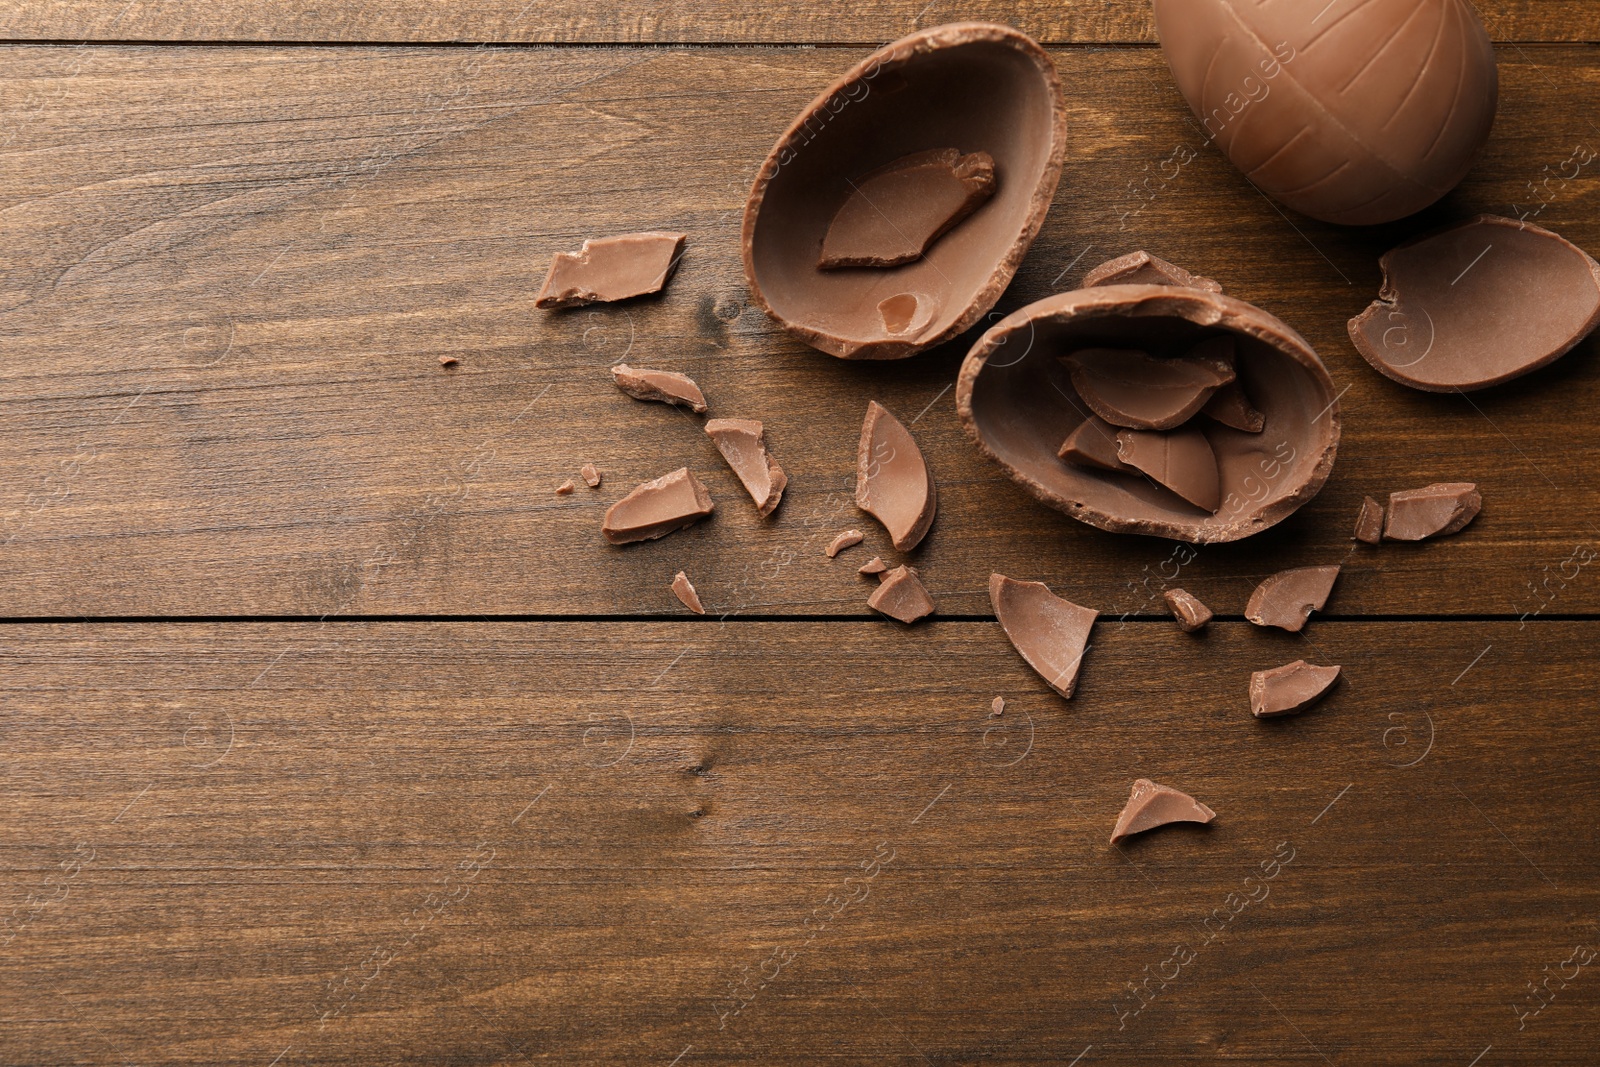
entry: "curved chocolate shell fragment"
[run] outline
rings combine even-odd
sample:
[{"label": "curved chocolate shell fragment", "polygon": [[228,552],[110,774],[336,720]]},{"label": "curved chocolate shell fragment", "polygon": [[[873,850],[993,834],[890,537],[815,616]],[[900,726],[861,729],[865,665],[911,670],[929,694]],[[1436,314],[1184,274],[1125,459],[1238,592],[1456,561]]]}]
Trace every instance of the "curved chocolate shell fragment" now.
[{"label": "curved chocolate shell fragment", "polygon": [[1222,286],[1214,280],[1196,275],[1167,261],[1141,250],[1106,262],[1088,272],[1080,288],[1089,288],[1117,284],[1151,284],[1195,288],[1217,293],[1222,292]]},{"label": "curved chocolate shell fragment", "polygon": [[1093,469],[1125,472],[1130,469],[1118,456],[1117,438],[1118,430],[1095,415],[1089,415],[1068,437],[1058,452],[1058,456],[1065,461]]},{"label": "curved chocolate shell fragment", "polygon": [[999,623],[1010,641],[1028,664],[1062,697],[1070,699],[1073,694],[1090,632],[1098,612],[1055,596],[1043,582],[1019,582],[996,573],[990,577],[989,592]]},{"label": "curved chocolate shell fragment", "polygon": [[686,235],[667,232],[643,232],[585,241],[578,253],[556,253],[534,305],[539,308],[571,308],[598,302],[612,302],[657,292],[663,288],[677,267]]},{"label": "curved chocolate shell fragment", "polygon": [[1298,660],[1281,667],[1252,674],[1249,688],[1252,713],[1257,719],[1297,713],[1308,708],[1323,698],[1340,676],[1341,667],[1322,667]]},{"label": "curved chocolate shell fragment", "polygon": [[1377,545],[1382,539],[1385,518],[1384,507],[1369,495],[1363,499],[1353,536],[1355,540],[1368,544]]},{"label": "curved chocolate shell fragment", "polygon": [[[1002,294],[1043,223],[1058,181],[1066,147],[1066,113],[1054,64],[1039,44],[1008,26],[962,22],[923,30],[881,49],[849,70],[811,103],[780,137],[756,176],[743,219],[743,266],[755,302],[792,335],[829,354],[850,359],[905,358],[959,335],[982,317]],[[908,263],[883,269],[820,269],[831,226],[869,181],[918,154],[948,150],[969,161],[963,171],[981,171],[982,155],[992,161],[993,194]],[[886,205],[899,219],[903,209]]]},{"label": "curved chocolate shell fragment", "polygon": [[1185,793],[1146,779],[1139,779],[1134,784],[1129,798],[1117,821],[1110,843],[1115,844],[1129,836],[1175,822],[1209,823],[1215,818],[1216,812]]},{"label": "curved chocolate shell fragment", "polygon": [[935,604],[922,584],[914,568],[901,566],[887,571],[881,575],[880,584],[869,597],[868,606],[905,624],[910,624],[935,612]]},{"label": "curved chocolate shell fragment", "polygon": [[1424,391],[1445,392],[1472,390],[1505,382],[1553,362],[1600,326],[1600,264],[1578,247],[1550,231],[1525,222],[1485,215],[1395,248],[1380,258],[1385,277],[1378,299],[1347,325],[1354,346],[1373,367],[1398,382]]},{"label": "curved chocolate shell fragment", "polygon": [[778,507],[788,478],[766,449],[763,424],[757,420],[711,419],[703,427],[752,497],[760,515],[768,516]]},{"label": "curved chocolate shell fragment", "polygon": [[1216,512],[1221,505],[1220,480],[1216,455],[1203,432],[1192,428],[1165,432],[1121,430],[1117,438],[1118,457],[1121,462],[1145,474],[1189,503],[1209,514]]},{"label": "curved chocolate shell fragment", "polygon": [[938,238],[962,221],[992,196],[995,186],[995,161],[984,151],[963,155],[958,149],[948,148],[912,153],[852,182],[852,193],[834,217],[824,239],[819,267],[826,270],[847,267],[893,267],[918,260]]},{"label": "curved chocolate shell fragment", "polygon": [[1441,198],[1461,181],[1490,133],[1499,97],[1493,46],[1470,0],[1342,0],[1265,3],[1258,0],[1153,0],[1160,44],[1179,88],[1204,129],[1252,184],[1288,207],[1323,221],[1353,225],[1383,223],[1415,213]]},{"label": "curved chocolate shell fragment", "polygon": [[1125,428],[1151,430],[1175,429],[1201,410],[1219,388],[1235,379],[1233,367],[1207,361],[1183,359],[1156,359],[1140,351],[1127,349],[1089,348],[1063,358],[1079,397],[1106,422]]},{"label": "curved chocolate shell fragment", "polygon": [[1224,425],[1247,433],[1260,434],[1265,428],[1265,416],[1252,405],[1242,385],[1236,379],[1218,389],[1202,409],[1203,414]]},{"label": "curved chocolate shell fragment", "polygon": [[[1259,308],[1216,292],[1173,285],[1111,285],[1058,294],[1023,308],[999,322],[979,339],[963,363],[956,387],[957,411],[972,441],[1032,496],[1080,520],[1113,532],[1147,534],[1196,543],[1231,542],[1273,526],[1316,495],[1332,470],[1341,428],[1337,390],[1315,351],[1294,330]],[[1220,334],[1234,342],[1236,375],[1265,419],[1265,433],[1255,434],[1208,422],[1197,424],[1216,456],[1222,506],[1206,515],[1148,478],[1090,468],[1063,461],[1058,455],[1063,443],[1092,415],[1057,357],[1088,347],[1135,348],[1159,357],[1181,356]]]},{"label": "curved chocolate shell fragment", "polygon": [[707,410],[706,398],[693,380],[681,373],[631,367],[625,363],[619,363],[611,368],[615,383],[621,391],[638,400],[659,402],[688,408],[698,414],[704,414]]},{"label": "curved chocolate shell fragment", "polygon": [[607,509],[601,531],[612,544],[623,544],[659,538],[694,524],[712,513],[714,505],[708,491],[687,468],[680,468],[662,477],[642,484]]},{"label": "curved chocolate shell fragment", "polygon": [[1422,489],[1391,493],[1388,514],[1382,537],[1387,540],[1416,541],[1457,533],[1477,517],[1483,501],[1475,483],[1436,483]]},{"label": "curved chocolate shell fragment", "polygon": [[1163,598],[1182,632],[1191,633],[1201,630],[1213,617],[1213,611],[1196,597],[1184,590],[1175,588],[1163,591]]},{"label": "curved chocolate shell fragment", "polygon": [[938,504],[935,483],[912,436],[898,420],[875,400],[868,407],[858,447],[858,463],[855,499],[858,506],[879,520],[888,532],[895,549],[909,551],[921,542],[933,522]]},{"label": "curved chocolate shell fragment", "polygon": [[1305,625],[1311,613],[1323,607],[1341,570],[1336,565],[1285,570],[1272,575],[1260,583],[1250,597],[1245,614],[1247,620],[1261,627],[1275,627],[1291,632],[1299,632]]}]

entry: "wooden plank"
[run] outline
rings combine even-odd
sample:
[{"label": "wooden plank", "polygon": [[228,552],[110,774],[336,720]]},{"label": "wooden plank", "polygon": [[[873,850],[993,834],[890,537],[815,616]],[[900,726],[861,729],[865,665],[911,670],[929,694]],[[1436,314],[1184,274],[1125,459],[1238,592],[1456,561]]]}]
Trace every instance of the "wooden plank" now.
[{"label": "wooden plank", "polygon": [[[873,397],[910,422],[941,484],[940,517],[915,559],[946,613],[985,614],[990,570],[1046,579],[1104,612],[1156,611],[1162,583],[1178,580],[1237,615],[1255,578],[1283,566],[1344,561],[1347,571],[1330,610],[1342,613],[1584,613],[1600,610],[1594,567],[1600,448],[1588,415],[1600,402],[1595,340],[1534,377],[1472,397],[1415,394],[1375,374],[1350,347],[1343,323],[1377,292],[1379,252],[1428,226],[1481,211],[1526,213],[1592,249],[1600,249],[1600,163],[1572,169],[1600,144],[1588,107],[1600,89],[1600,51],[1556,46],[1505,56],[1502,114],[1481,164],[1444,204],[1405,224],[1353,231],[1285,217],[1204,143],[1153,50],[1058,50],[1072,109],[1070,157],[1052,216],[997,314],[1075,284],[1092,262],[1142,247],[1211,276],[1303,331],[1344,391],[1345,440],[1329,487],[1294,519],[1246,543],[1202,550],[1101,533],[1031,502],[965,441],[948,392],[968,341],[894,365],[848,365],[794,343],[748,304],[736,248],[746,184],[780,128],[860,50],[392,50],[14,46],[0,52],[4,100],[16,102],[0,172],[0,327],[8,357],[0,367],[0,614],[16,617],[150,614],[653,613],[681,611],[666,584],[686,568],[714,613],[865,613],[856,565],[888,544],[850,500],[859,420]],[[531,299],[551,254],[598,233],[670,227],[691,235],[681,270],[662,299],[560,314],[534,312]],[[606,367],[621,358],[693,373],[720,415],[762,418],[792,485],[774,521],[761,521],[691,416],[619,395]],[[1462,478],[1482,484],[1486,511],[1465,535],[1430,545],[1356,549],[1348,538],[1361,496]],[[712,487],[714,519],[655,544],[613,549],[597,533],[603,509],[634,485],[687,463]],[[850,525],[869,531],[868,546],[830,563],[821,547]],[[586,461],[607,472],[602,490],[552,495]]]},{"label": "wooden plank", "polygon": [[[13,0],[0,24],[0,36],[11,40],[194,41],[429,43],[881,43],[942,21],[985,20],[1011,24],[1049,43],[1154,43],[1155,33],[1148,0],[979,0],[956,9],[918,0],[873,0],[849,5],[821,4],[758,8],[723,0],[659,3],[623,0],[588,5],[577,0],[475,0],[443,6],[416,0],[366,0],[307,6],[260,0],[132,0],[125,4],[86,0]],[[1546,42],[1593,41],[1600,37],[1600,27],[1587,0],[1479,0],[1476,6],[1497,41]]]},{"label": "wooden plank", "polygon": [[[1315,623],[1304,638],[1222,623],[1195,639],[1162,622],[1099,626],[1076,700],[1062,703],[1018,659],[993,623],[860,623],[19,625],[0,632],[6,820],[0,821],[0,1059],[10,1063],[706,1063],[1202,1063],[1466,1064],[1491,1045],[1494,1064],[1590,1064],[1600,1003],[1573,946],[1594,947],[1600,876],[1592,650],[1600,623],[1529,623]],[[1346,666],[1342,687],[1317,709],[1292,720],[1258,723],[1245,710],[1245,672],[1304,655]],[[1220,812],[1210,828],[1172,828],[1110,848],[1105,839],[1134,777],[1184,786]],[[1527,988],[1561,972],[1538,1014]],[[988,717],[993,694],[1011,700],[1003,719]]]}]

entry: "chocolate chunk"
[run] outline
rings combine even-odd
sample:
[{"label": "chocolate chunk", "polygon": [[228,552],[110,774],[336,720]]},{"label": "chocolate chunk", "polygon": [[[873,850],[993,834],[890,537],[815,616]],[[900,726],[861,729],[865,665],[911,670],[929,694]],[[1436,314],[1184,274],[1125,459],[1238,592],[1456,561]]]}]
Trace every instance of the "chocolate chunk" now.
[{"label": "chocolate chunk", "polygon": [[[831,355],[851,359],[898,359],[954,339],[979,322],[1005,290],[1038,232],[1051,203],[1066,151],[1066,113],[1054,64],[1039,44],[1010,27],[971,22],[926,29],[868,55],[812,101],[777,141],[758,173],[745,209],[742,237],[744,268],[754,302],[790,334]],[[907,167],[907,160],[929,156],[965,158],[974,179],[991,165],[998,192],[981,207],[928,245],[970,200],[970,186],[954,176],[957,163]],[[836,253],[863,263],[910,260],[889,269],[818,269],[819,257],[834,262]]]},{"label": "chocolate chunk", "polygon": [[1205,434],[1192,428],[1165,432],[1124,430],[1118,433],[1118,456],[1123,463],[1140,471],[1194,505],[1208,512],[1216,512],[1222,503],[1220,475],[1216,456]]},{"label": "chocolate chunk", "polygon": [[1250,697],[1252,712],[1258,719],[1297,713],[1315,704],[1329,691],[1342,671],[1339,666],[1325,667],[1311,665],[1301,659],[1280,667],[1252,673],[1250,684]]},{"label": "chocolate chunk", "polygon": [[602,476],[600,471],[592,464],[585,464],[580,470],[580,474],[585,483],[591,488],[598,488],[602,482]]},{"label": "chocolate chunk", "polygon": [[1600,264],[1572,243],[1536,225],[1493,216],[1480,217],[1397,247],[1381,258],[1385,278],[1378,299],[1349,323],[1349,334],[1359,352],[1378,370],[1394,380],[1421,390],[1441,392],[1476,389],[1504,382],[1551,363],[1600,326]]},{"label": "chocolate chunk", "polygon": [[934,603],[919,579],[915,570],[907,566],[899,566],[882,575],[880,584],[869,597],[868,607],[908,625],[936,611]]},{"label": "chocolate chunk", "polygon": [[900,422],[876,401],[871,401],[868,408],[858,446],[858,462],[855,498],[858,507],[874,516],[887,530],[896,549],[907,552],[916,547],[926,535],[935,517],[937,498],[935,483],[912,436]]},{"label": "chocolate chunk", "polygon": [[765,448],[763,424],[756,420],[712,419],[705,424],[705,429],[750,494],[762,516],[768,516],[777,508],[787,483],[786,475]]},{"label": "chocolate chunk", "polygon": [[447,355],[442,355],[438,357],[438,361],[441,366],[446,368],[453,367],[459,364],[458,357]]},{"label": "chocolate chunk", "polygon": [[685,234],[665,232],[642,232],[607,238],[586,240],[579,252],[555,254],[535,305],[539,308],[568,308],[599,302],[611,302],[656,292],[663,288],[676,268]]},{"label": "chocolate chunk", "polygon": [[611,368],[618,389],[638,400],[660,402],[689,408],[698,415],[707,412],[707,403],[702,392],[693,380],[679,373],[645,369],[635,369],[624,363]]},{"label": "chocolate chunk", "polygon": [[834,558],[845,549],[859,544],[864,540],[864,535],[860,530],[852,529],[839,533],[824,550],[829,558]]},{"label": "chocolate chunk", "polygon": [[1201,410],[1206,416],[1223,425],[1245,432],[1255,434],[1261,433],[1265,427],[1265,416],[1253,407],[1240,381],[1236,380],[1219,388]]},{"label": "chocolate chunk", "polygon": [[928,247],[974,212],[993,195],[996,183],[994,160],[984,151],[964,155],[953,147],[909,154],[851,181],[851,193],[834,216],[823,242],[819,268],[864,267],[892,267],[918,260]]},{"label": "chocolate chunk", "polygon": [[1437,483],[1421,489],[1391,493],[1387,520],[1383,533],[1384,540],[1417,541],[1457,533],[1472,521],[1481,509],[1481,496],[1475,483]]},{"label": "chocolate chunk", "polygon": [[1300,632],[1311,614],[1324,606],[1340,571],[1340,566],[1323,566],[1285,570],[1272,575],[1259,584],[1250,598],[1245,612],[1247,620],[1259,626],[1280,628],[1290,632]]},{"label": "chocolate chunk", "polygon": [[888,565],[879,557],[874,557],[858,569],[858,573],[864,576],[877,575],[881,575],[889,569]]},{"label": "chocolate chunk", "polygon": [[1134,784],[1129,798],[1117,821],[1111,840],[1114,845],[1129,836],[1175,822],[1210,823],[1215,817],[1215,812],[1185,793],[1146,779],[1138,779]]},{"label": "chocolate chunk", "polygon": [[1117,429],[1095,415],[1089,415],[1068,437],[1058,452],[1059,459],[1092,469],[1127,472],[1132,470],[1118,458],[1116,439]]},{"label": "chocolate chunk", "polygon": [[1015,581],[995,572],[988,585],[991,601],[1003,631],[1027,663],[1061,696],[1070,699],[1074,691],[1082,659],[1088,648],[1087,640],[1098,612],[1055,596],[1044,583]]},{"label": "chocolate chunk", "polygon": [[1004,698],[1000,696],[994,696],[991,706],[991,717],[1002,717],[1006,704]]},{"label": "chocolate chunk", "polygon": [[1143,251],[1137,251],[1102,264],[1087,273],[1081,285],[1083,289],[1122,284],[1165,285],[1199,289],[1216,293],[1222,293],[1221,285],[1211,279],[1195,275],[1184,269]]},{"label": "chocolate chunk", "polygon": [[1179,427],[1202,408],[1218,388],[1234,379],[1234,371],[1207,360],[1155,359],[1138,350],[1095,348],[1081,350],[1061,360],[1069,369],[1074,389],[1095,414],[1113,425],[1137,429],[1162,430]]},{"label": "chocolate chunk", "polygon": [[603,535],[613,544],[623,544],[659,538],[694,524],[712,513],[714,504],[707,490],[687,468],[680,468],[662,477],[643,483],[607,510],[602,527]]},{"label": "chocolate chunk", "polygon": [[575,491],[575,484],[569,479],[561,483],[555,490],[557,495],[569,495]]},{"label": "chocolate chunk", "polygon": [[1384,508],[1373,498],[1367,495],[1363,501],[1354,533],[1354,539],[1367,544],[1378,544],[1382,537],[1384,522]]},{"label": "chocolate chunk", "polygon": [[1176,588],[1163,591],[1163,598],[1183,631],[1187,633],[1195,632],[1205,626],[1213,618],[1213,612],[1203,603],[1185,590]]},{"label": "chocolate chunk", "polygon": [[683,571],[678,571],[671,584],[672,591],[683,604],[696,614],[705,614],[704,608],[692,583]]}]

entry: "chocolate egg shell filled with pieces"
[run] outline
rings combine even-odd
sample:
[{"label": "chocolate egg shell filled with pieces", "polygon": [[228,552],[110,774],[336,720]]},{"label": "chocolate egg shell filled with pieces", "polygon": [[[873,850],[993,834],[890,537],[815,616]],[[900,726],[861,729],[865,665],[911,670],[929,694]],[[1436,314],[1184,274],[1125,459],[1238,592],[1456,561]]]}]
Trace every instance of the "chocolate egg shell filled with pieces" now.
[{"label": "chocolate egg shell filled with pieces", "polygon": [[1200,121],[1203,130],[1256,187],[1294,210],[1324,221],[1354,225],[1380,224],[1410,215],[1437,201],[1462,180],[1491,131],[1498,102],[1498,78],[1493,48],[1472,3],[1459,0],[1153,0],[1160,43],[1179,89]]},{"label": "chocolate egg shell filled with pieces", "polygon": [[1058,182],[1065,151],[1065,110],[1054,65],[1039,44],[1007,26],[962,22],[924,30],[879,50],[847,72],[807,107],[779,139],[756,176],[742,224],[745,274],[755,302],[787,331],[824,352],[847,359],[895,359],[910,356],[963,333],[996,303],[1040,229]]},{"label": "chocolate egg shell filled with pieces", "polygon": [[[1080,520],[1109,531],[1160,536],[1196,543],[1231,542],[1273,526],[1316,495],[1332,470],[1341,428],[1335,385],[1314,350],[1299,334],[1264,310],[1206,287],[1145,284],[1112,284],[1058,294],[1018,310],[987,331],[967,356],[957,381],[957,409],[970,438],[1015,481],[1039,500]],[[1074,386],[1073,354],[1106,349],[1139,352],[1163,362],[1230,366],[1251,407],[1262,416],[1259,433],[1239,428],[1203,410],[1169,432],[1091,425],[1116,432],[1118,466],[1097,453],[1074,461],[1080,451],[1063,446],[1096,413]]]}]

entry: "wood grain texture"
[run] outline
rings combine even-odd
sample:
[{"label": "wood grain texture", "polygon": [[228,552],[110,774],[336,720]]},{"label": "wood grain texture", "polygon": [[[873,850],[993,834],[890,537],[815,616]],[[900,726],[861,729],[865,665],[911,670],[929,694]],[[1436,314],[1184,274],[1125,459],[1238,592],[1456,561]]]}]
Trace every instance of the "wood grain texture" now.
[{"label": "wood grain texture", "polygon": [[[957,7],[914,0],[896,0],[759,7],[723,0],[613,0],[603,3],[558,0],[470,0],[444,5],[417,0],[349,0],[311,5],[258,0],[115,0],[13,0],[0,20],[0,37],[15,40],[366,42],[375,43],[832,43],[879,44],[939,22],[977,20],[1009,23],[1049,43],[1153,43],[1155,36],[1148,0],[980,0]],[[1476,5],[1496,41],[1567,42],[1600,40],[1600,22],[1588,0],[1478,0]]]},{"label": "wood grain texture", "polygon": [[[1304,638],[1223,623],[1196,639],[1165,623],[1100,624],[1073,702],[1052,695],[990,623],[569,624],[11,625],[0,634],[6,820],[0,821],[0,1059],[8,1063],[661,1063],[1049,1063],[1122,1064],[1230,1062],[1464,1065],[1491,1043],[1496,1064],[1590,1063],[1600,1007],[1591,966],[1520,1027],[1512,1005],[1597,933],[1600,803],[1592,787],[1596,720],[1589,657],[1600,623],[1314,623]],[[1246,672],[1305,655],[1346,667],[1341,687],[1312,713],[1264,724],[1247,715]],[[1189,790],[1219,812],[1217,822],[1105,843],[1132,780],[1143,775]],[[1161,970],[1141,1009],[1127,986]],[[1002,720],[988,717],[994,694],[1010,701]]]},{"label": "wood grain texture", "polygon": [[[1033,503],[964,439],[948,391],[971,336],[915,360],[849,365],[790,340],[748,303],[735,247],[746,184],[779,129],[859,50],[431,50],[12,46],[0,52],[6,101],[19,101],[0,169],[0,327],[8,357],[0,367],[0,613],[12,617],[152,614],[677,613],[667,584],[685,568],[713,613],[866,613],[854,567],[888,543],[851,501],[859,420],[872,397],[910,423],[940,483],[940,515],[915,560],[946,613],[985,614],[990,570],[1049,580],[1102,612],[1159,611],[1160,582],[1180,577],[1220,611],[1238,615],[1254,579],[1284,565],[1345,562],[1332,612],[1571,613],[1600,609],[1600,580],[1582,564],[1600,539],[1600,444],[1588,415],[1600,402],[1595,339],[1537,375],[1473,397],[1422,395],[1380,377],[1350,347],[1344,323],[1376,294],[1379,252],[1426,227],[1481,211],[1521,211],[1590,249],[1600,248],[1600,184],[1592,158],[1600,136],[1583,111],[1600,90],[1600,52],[1553,47],[1506,59],[1500,122],[1480,166],[1445,203],[1406,224],[1358,232],[1285,217],[1203,142],[1155,52],[1058,50],[1072,108],[1069,159],[1053,213],[996,315],[1076,283],[1096,261],[1142,247],[1214,278],[1299,328],[1322,354],[1343,393],[1345,436],[1331,482],[1312,504],[1273,532],[1197,555],[1162,541],[1106,535]],[[551,255],[593,234],[671,227],[691,235],[680,271],[662,298],[563,313],[535,312],[531,301]],[[761,521],[693,416],[620,395],[606,368],[618,359],[691,373],[709,393],[712,415],[761,419],[792,483],[773,521]],[[1349,537],[1361,498],[1442,480],[1479,481],[1486,509],[1466,534],[1433,544],[1356,549]],[[716,517],[655,544],[611,549],[598,534],[603,509],[637,483],[687,464],[712,488]],[[867,547],[830,563],[821,548],[851,525],[869,532]],[[606,472],[601,490],[553,495],[587,461]]]}]

